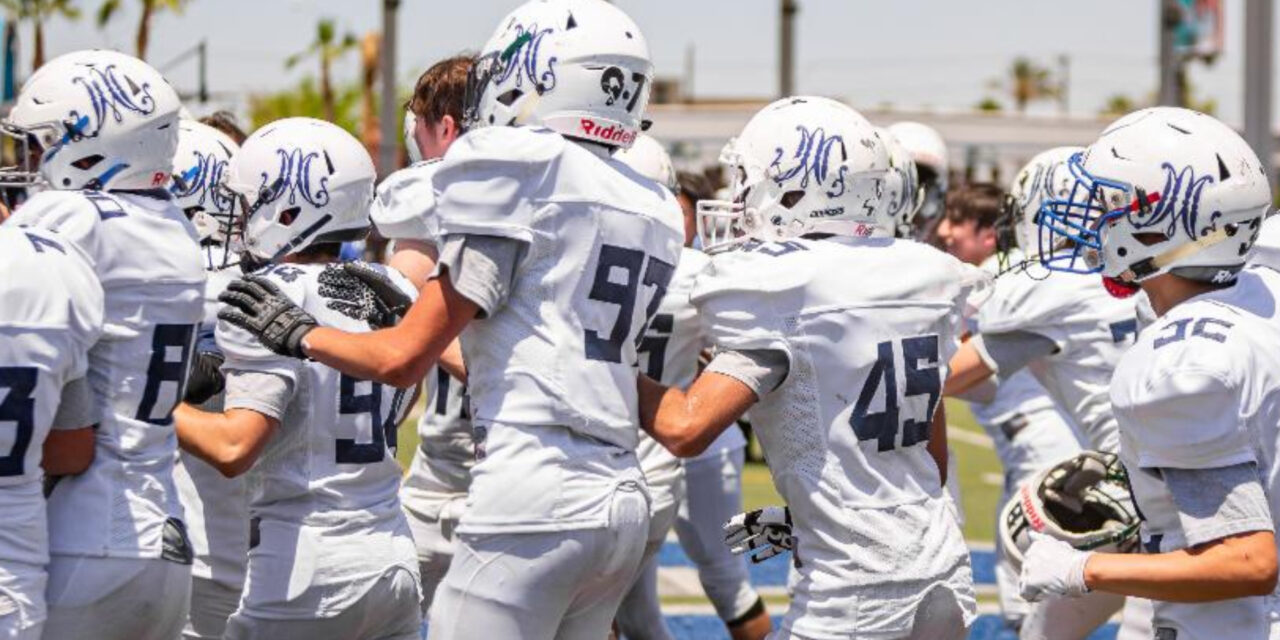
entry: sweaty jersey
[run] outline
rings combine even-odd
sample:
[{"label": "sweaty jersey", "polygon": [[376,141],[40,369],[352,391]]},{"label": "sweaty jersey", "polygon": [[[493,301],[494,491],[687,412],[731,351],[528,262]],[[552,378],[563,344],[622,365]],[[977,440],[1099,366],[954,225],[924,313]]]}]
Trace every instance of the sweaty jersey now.
[{"label": "sweaty jersey", "polygon": [[[374,382],[357,379],[319,363],[280,356],[267,350],[253,335],[220,320],[216,338],[226,357],[224,371],[269,374],[289,381],[293,393],[280,423],[247,476],[251,516],[260,523],[261,543],[250,552],[249,577],[244,598],[245,606],[256,615],[273,618],[327,617],[342,611],[362,596],[369,583],[394,565],[416,573],[416,555],[398,500],[400,468],[394,457],[398,422],[404,415],[408,392]],[[259,271],[322,325],[355,332],[369,331],[368,324],[329,308],[320,293],[318,279],[325,266],[284,264]],[[252,409],[253,403],[228,394],[226,406]],[[412,294],[412,286],[401,280],[403,290]]]},{"label": "sweaty jersey", "polygon": [[[1151,552],[1167,552],[1188,547],[1175,502],[1160,475],[1160,468],[1210,469],[1246,463],[1256,464],[1274,524],[1280,511],[1280,470],[1276,457],[1280,436],[1280,339],[1280,273],[1263,267],[1244,270],[1233,287],[1196,296],[1178,305],[1141,334],[1136,345],[1126,353],[1117,368],[1109,391],[1121,432],[1120,455],[1128,471],[1135,501],[1142,518],[1143,545]],[[1154,627],[1159,638],[1163,627],[1177,630],[1177,638],[1212,638],[1223,640],[1266,638],[1271,619],[1277,620],[1276,594],[1209,603],[1185,604],[1156,602]],[[1206,514],[1189,514],[1193,518],[1203,518]]]},{"label": "sweaty jersey", "polygon": [[[174,471],[174,479],[184,510],[188,533],[194,555],[192,570],[193,576],[211,580],[237,590],[243,585],[249,545],[249,523],[248,502],[244,476],[228,478],[204,461],[181,450]],[[238,266],[208,271],[204,300],[204,317],[198,331],[197,352],[219,352],[215,339],[218,311],[222,305],[217,299],[230,282],[242,274]],[[200,407],[205,410],[221,412],[223,395],[218,394]],[[205,247],[213,264],[213,247]]]},{"label": "sweaty jersey", "polygon": [[104,294],[85,256],[69,241],[47,231],[7,225],[0,226],[0,513],[0,575],[14,563],[43,566],[49,562],[45,502],[42,492],[42,446],[52,428],[77,429],[91,424],[54,424],[64,386],[87,375],[90,349],[103,331]]},{"label": "sweaty jersey", "polygon": [[79,247],[88,257],[105,293],[104,334],[89,353],[89,381],[95,400],[104,412],[96,434],[95,457],[87,472],[59,481],[49,498],[50,549],[53,554],[153,558],[161,556],[164,520],[182,515],[172,477],[178,443],[170,414],[181,398],[197,329],[201,320],[205,273],[194,227],[166,195],[156,197],[130,192],[47,191],[36,194],[20,207],[8,224],[24,224],[51,229]]},{"label": "sweaty jersey", "polygon": [[[475,457],[466,385],[448,375],[443,369],[436,366],[429,371],[425,383],[425,408],[418,422],[418,445],[401,489],[403,505],[427,518],[439,518],[441,508],[468,492]],[[420,162],[390,174],[379,186],[370,215],[380,234],[389,240],[407,239],[437,244],[439,233],[432,179],[441,162],[437,159]]]},{"label": "sweaty jersey", "polygon": [[719,349],[781,351],[790,360],[786,379],[751,408],[753,425],[767,456],[775,485],[791,510],[798,568],[792,612],[783,626],[807,638],[844,638],[851,634],[896,633],[910,628],[917,603],[934,584],[950,586],[971,620],[975,606],[965,543],[945,496],[937,465],[926,448],[948,363],[963,328],[962,312],[971,287],[987,279],[984,273],[926,245],[903,240],[835,238],[745,245],[743,249],[716,255],[698,279],[693,297],[707,337]]},{"label": "sweaty jersey", "polygon": [[[1114,368],[1124,350],[1132,344],[1138,328],[1135,301],[1117,299],[1108,294],[1097,276],[1044,271],[1033,266],[1034,272],[1015,271],[996,278],[991,294],[982,305],[977,316],[977,328],[983,336],[1017,332],[1037,334],[1053,341],[1057,350],[1050,355],[1032,360],[1027,367],[1061,409],[1073,420],[1092,449],[1114,452],[1118,445],[1118,435],[1107,392]],[[1013,372],[1000,372],[1002,379]]]},{"label": "sweaty jersey", "polygon": [[471,321],[460,337],[469,372],[469,389],[480,458],[473,469],[471,498],[459,528],[462,532],[539,531],[606,527],[613,488],[623,482],[642,483],[634,455],[639,432],[636,380],[640,335],[662,300],[677,265],[683,235],[678,204],[669,190],[608,156],[602,147],[573,143],[548,129],[489,127],[469,132],[451,146],[434,177],[442,245],[453,235],[498,237],[519,242],[522,248],[507,301],[487,317]]}]

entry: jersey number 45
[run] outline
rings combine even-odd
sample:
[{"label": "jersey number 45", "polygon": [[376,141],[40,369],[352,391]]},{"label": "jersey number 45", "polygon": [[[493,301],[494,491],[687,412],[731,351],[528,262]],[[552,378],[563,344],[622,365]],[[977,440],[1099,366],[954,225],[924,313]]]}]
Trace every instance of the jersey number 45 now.
[{"label": "jersey number 45", "polygon": [[[864,384],[848,420],[859,441],[877,441],[879,452],[894,450],[900,427],[902,432],[902,447],[909,447],[928,440],[933,416],[941,395],[942,379],[939,364],[939,338],[936,334],[900,339],[900,349],[895,349],[895,341],[880,342],[877,346],[877,358]],[[920,396],[926,396],[926,410],[920,420],[901,410],[908,400]],[[879,389],[883,389],[884,403],[882,412],[871,413],[871,407]],[[903,370],[904,388],[899,392],[897,370],[900,365]]]}]

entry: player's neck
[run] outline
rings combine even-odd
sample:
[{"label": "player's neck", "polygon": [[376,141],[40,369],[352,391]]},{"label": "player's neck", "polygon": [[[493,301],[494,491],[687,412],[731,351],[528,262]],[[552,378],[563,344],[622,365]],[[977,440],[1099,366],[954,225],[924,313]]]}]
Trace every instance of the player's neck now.
[{"label": "player's neck", "polygon": [[1167,312],[1179,304],[1193,297],[1230,286],[1226,285],[1196,281],[1165,273],[1154,277],[1141,283],[1141,287],[1147,294],[1153,309],[1157,316],[1163,317]]}]

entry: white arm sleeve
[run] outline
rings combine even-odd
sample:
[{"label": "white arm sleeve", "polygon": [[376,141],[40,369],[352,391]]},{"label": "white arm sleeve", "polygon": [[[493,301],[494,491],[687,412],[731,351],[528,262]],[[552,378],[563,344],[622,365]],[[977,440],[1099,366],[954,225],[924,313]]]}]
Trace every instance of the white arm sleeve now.
[{"label": "white arm sleeve", "polygon": [[513,286],[516,270],[525,253],[526,243],[508,238],[478,235],[451,235],[446,237],[433,278],[445,273],[456,291],[480,307],[480,318],[487,317],[499,309],[506,303]]},{"label": "white arm sleeve", "polygon": [[1036,359],[1050,355],[1058,350],[1057,344],[1051,339],[1036,333],[1024,331],[1010,331],[998,333],[975,335],[970,339],[982,360],[1003,379],[1009,377]]},{"label": "white arm sleeve", "polygon": [[743,383],[759,398],[774,390],[782,384],[789,372],[789,360],[785,351],[770,349],[749,349],[747,350],[725,350],[717,352],[705,371],[731,377]]},{"label": "white arm sleeve", "polygon": [[91,426],[100,422],[100,415],[94,402],[92,393],[85,376],[68,382],[64,385],[52,428],[56,430],[73,430]]},{"label": "white arm sleeve", "polygon": [[287,377],[267,372],[231,370],[226,372],[225,409],[247,409],[277,420],[282,419],[294,393],[293,381]]}]

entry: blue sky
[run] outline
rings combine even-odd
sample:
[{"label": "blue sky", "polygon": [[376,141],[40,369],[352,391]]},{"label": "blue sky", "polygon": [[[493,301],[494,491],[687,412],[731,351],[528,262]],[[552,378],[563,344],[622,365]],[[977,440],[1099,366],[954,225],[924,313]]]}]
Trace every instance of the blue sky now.
[{"label": "blue sky", "polygon": [[[990,82],[1004,77],[1013,58],[1022,54],[1050,66],[1061,53],[1071,56],[1071,111],[1077,114],[1095,114],[1108,96],[1119,92],[1142,98],[1156,89],[1156,0],[1073,0],[1067,3],[1038,0],[799,0],[797,92],[839,96],[866,108],[887,103],[903,107],[966,108],[987,95],[1009,102]],[[380,28],[379,0],[194,0],[184,14],[157,18],[149,61],[160,66],[204,37],[210,41],[212,91],[239,95],[286,87],[315,70],[311,63],[286,71],[282,60],[310,43],[317,18],[328,15],[357,34]],[[659,75],[682,76],[686,48],[695,46],[695,93],[704,96],[772,96],[776,89],[777,0],[616,0],[638,22],[648,38]],[[503,15],[519,3],[502,0],[402,0],[399,53],[401,84],[409,84],[419,71],[438,58],[482,44]],[[1226,0],[1226,50],[1215,66],[1193,65],[1192,77],[1199,95],[1217,98],[1220,117],[1237,124],[1241,119],[1244,0]],[[95,45],[132,50],[137,1],[107,30],[98,30],[89,19],[74,24],[57,18],[48,25],[47,40],[52,54]],[[167,72],[180,88],[195,87],[195,66],[189,63]],[[341,81],[356,78],[355,55],[335,72]],[[79,0],[90,15],[100,0]],[[1050,112],[1057,108],[1047,103],[1033,110]]]}]

